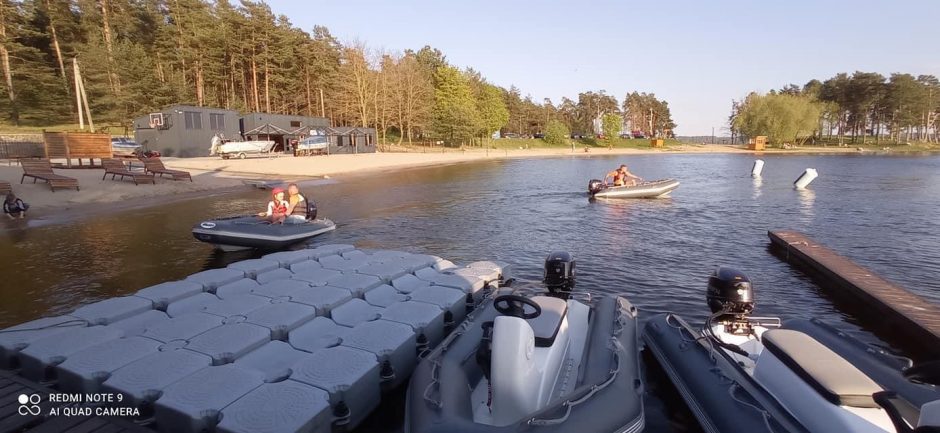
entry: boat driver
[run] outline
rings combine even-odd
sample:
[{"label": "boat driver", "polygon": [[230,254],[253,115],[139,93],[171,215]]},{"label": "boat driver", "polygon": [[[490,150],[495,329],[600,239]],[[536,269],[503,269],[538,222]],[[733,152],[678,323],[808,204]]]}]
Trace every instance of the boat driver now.
[{"label": "boat driver", "polygon": [[612,178],[613,182],[613,186],[635,186],[638,180],[642,180],[641,178],[629,172],[628,168],[625,164],[621,164],[620,167],[615,170],[608,173],[607,174],[604,179],[605,184],[607,184],[607,179]]}]

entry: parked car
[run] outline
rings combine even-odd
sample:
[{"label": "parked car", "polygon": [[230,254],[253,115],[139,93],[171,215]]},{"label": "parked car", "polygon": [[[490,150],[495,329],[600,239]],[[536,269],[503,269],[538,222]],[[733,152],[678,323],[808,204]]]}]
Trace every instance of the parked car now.
[{"label": "parked car", "polygon": [[638,139],[642,139],[646,138],[645,134],[642,131],[638,130],[633,130],[632,133],[633,138]]},{"label": "parked car", "polygon": [[545,137],[545,134],[543,133],[535,133],[533,136],[533,138],[537,139],[541,139]]},{"label": "parked car", "polygon": [[626,132],[623,132],[619,134],[619,137],[622,139],[632,139],[633,137],[634,136],[630,133]]},{"label": "parked car", "polygon": [[583,139],[587,137],[584,134],[580,133],[572,133],[570,136],[570,138],[575,139]]},{"label": "parked car", "polygon": [[519,134],[508,132],[502,134],[502,138],[520,138]]}]

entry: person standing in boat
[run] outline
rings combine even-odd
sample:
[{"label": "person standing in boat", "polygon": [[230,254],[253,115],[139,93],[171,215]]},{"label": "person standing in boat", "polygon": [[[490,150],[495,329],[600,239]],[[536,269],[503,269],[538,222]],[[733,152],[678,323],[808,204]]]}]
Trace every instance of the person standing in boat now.
[{"label": "person standing in boat", "polygon": [[625,164],[621,164],[620,167],[615,170],[610,172],[605,176],[604,181],[607,185],[607,179],[612,177],[613,186],[635,186],[638,180],[642,180],[641,178],[629,172],[628,168]]},{"label": "person standing in boat", "polygon": [[267,219],[276,224],[283,223],[287,217],[288,211],[288,203],[285,199],[285,192],[283,188],[273,188],[272,193],[273,199],[268,203],[267,210],[268,211],[259,213],[258,216]]},{"label": "person standing in boat", "polygon": [[305,197],[300,193],[299,188],[296,184],[292,183],[288,185],[287,191],[288,197],[287,199],[288,205],[286,212],[286,216],[285,223],[292,224],[301,224],[306,222],[309,217],[308,214],[308,203]]}]

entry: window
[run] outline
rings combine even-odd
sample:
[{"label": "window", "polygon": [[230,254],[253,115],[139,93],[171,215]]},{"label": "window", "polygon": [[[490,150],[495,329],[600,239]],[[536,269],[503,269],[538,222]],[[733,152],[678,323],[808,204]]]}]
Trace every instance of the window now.
[{"label": "window", "polygon": [[299,121],[290,121],[290,127],[294,128],[298,128],[301,127],[301,122]]},{"label": "window", "polygon": [[197,112],[192,112],[188,111],[184,113],[184,117],[185,129],[191,129],[200,130],[202,129],[201,118],[201,113]]},{"label": "window", "polygon": [[214,131],[221,131],[225,129],[224,114],[218,113],[210,113],[209,116],[210,129]]}]

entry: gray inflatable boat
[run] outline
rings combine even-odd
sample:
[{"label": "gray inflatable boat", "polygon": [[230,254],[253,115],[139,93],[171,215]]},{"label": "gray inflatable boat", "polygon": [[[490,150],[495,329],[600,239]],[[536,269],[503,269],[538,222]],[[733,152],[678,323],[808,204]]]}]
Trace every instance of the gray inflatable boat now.
[{"label": "gray inflatable boat", "polygon": [[272,224],[255,216],[238,216],[200,222],[193,227],[192,232],[195,239],[211,244],[223,251],[235,251],[249,249],[272,250],[280,250],[335,229],[335,225],[330,219],[319,219],[309,220],[301,224]]},{"label": "gray inflatable boat", "polygon": [[623,297],[609,296],[591,300],[587,293],[572,292],[574,262],[567,253],[553,253],[546,262],[546,284],[550,293],[539,295],[518,290],[510,294],[503,292],[485,302],[453,333],[422,361],[413,374],[407,396],[405,429],[407,433],[546,432],[639,432],[645,425],[637,344],[636,309]]},{"label": "gray inflatable boat", "polygon": [[603,181],[595,179],[589,182],[588,190],[590,195],[595,198],[653,198],[666,197],[681,184],[675,179],[665,179],[639,183],[633,186],[606,186]]},{"label": "gray inflatable boat", "polygon": [[911,362],[859,341],[817,320],[795,320],[782,323],[779,318],[749,317],[754,304],[750,282],[746,276],[730,268],[721,267],[710,278],[707,299],[713,313],[702,328],[695,329],[677,315],[665,314],[654,317],[647,322],[643,335],[645,342],[705,431],[710,433],[753,432],[883,432],[915,433],[940,432],[940,390],[934,385],[940,378],[940,366],[936,362],[914,367]]}]

